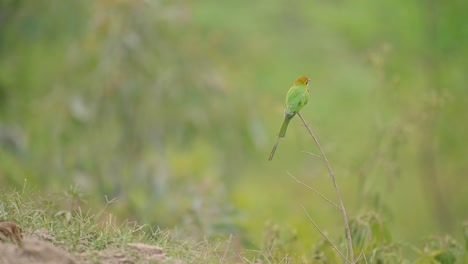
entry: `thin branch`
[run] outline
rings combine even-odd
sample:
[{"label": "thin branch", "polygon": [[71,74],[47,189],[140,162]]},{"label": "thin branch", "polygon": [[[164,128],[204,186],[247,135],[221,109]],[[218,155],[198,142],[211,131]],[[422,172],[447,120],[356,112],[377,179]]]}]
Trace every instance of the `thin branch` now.
[{"label": "thin branch", "polygon": [[367,260],[366,256],[365,255],[364,253],[363,258],[364,259],[366,264],[368,263]]},{"label": "thin branch", "polygon": [[349,251],[349,254],[351,259],[351,263],[356,263],[355,261],[353,248],[352,241],[351,233],[348,220],[346,211],[340,191],[333,172],[331,168],[330,164],[318,140],[315,136],[311,129],[303,118],[299,112],[298,111],[298,115],[307,129],[309,133],[312,137],[320,151],[322,155],[323,159],[326,164],[336,192],[339,200],[340,202],[341,210],[345,224],[345,226]]},{"label": "thin branch", "polygon": [[313,153],[311,152],[303,151],[301,152],[306,153],[319,158],[323,158],[321,156]]},{"label": "thin branch", "polygon": [[231,244],[233,236],[234,235],[230,234],[227,242],[227,245],[221,260],[220,261],[221,264],[225,263],[225,261],[227,257],[228,253],[230,249]]},{"label": "thin branch", "polygon": [[324,195],[318,191],[314,188],[300,181],[296,178],[288,171],[287,170],[287,174],[292,178],[298,183],[313,191],[318,194],[324,199],[331,204],[341,211],[341,208],[335,203],[329,199]]},{"label": "thin branch", "polygon": [[335,250],[346,262],[351,263],[347,258],[347,257],[342,254],[341,252],[334,244],[318,226],[315,222],[302,204],[301,205],[301,206],[303,209],[309,220],[323,237],[326,239]]}]

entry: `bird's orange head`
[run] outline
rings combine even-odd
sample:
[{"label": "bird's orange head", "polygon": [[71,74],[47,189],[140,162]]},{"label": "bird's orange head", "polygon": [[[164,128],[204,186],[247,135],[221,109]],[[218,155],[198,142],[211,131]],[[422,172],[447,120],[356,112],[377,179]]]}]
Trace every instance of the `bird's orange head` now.
[{"label": "bird's orange head", "polygon": [[309,82],[309,79],[307,77],[303,76],[299,78],[294,81],[294,85],[305,85],[307,86]]}]

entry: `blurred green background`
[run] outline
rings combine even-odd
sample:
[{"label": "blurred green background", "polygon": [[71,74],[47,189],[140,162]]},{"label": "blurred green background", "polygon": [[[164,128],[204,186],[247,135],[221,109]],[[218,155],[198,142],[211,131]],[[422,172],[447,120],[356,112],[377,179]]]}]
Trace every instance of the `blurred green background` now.
[{"label": "blurred green background", "polygon": [[339,212],[314,193],[289,177],[287,172],[336,201],[335,194],[325,166],[320,159],[305,152],[320,154],[299,119],[294,119],[272,162],[267,159],[282,121],[285,94],[295,78],[305,75],[311,78],[309,103],[302,112],[323,146],[337,177],[350,216],[371,211],[379,213],[388,224],[395,241],[417,242],[429,235],[447,233],[461,239],[461,224],[468,216],[468,25],[466,1],[418,0],[287,1],[283,0],[192,1],[124,0],[43,1],[2,0],[0,6],[0,186],[19,189],[26,183],[46,195],[80,191],[80,207],[103,208],[107,200],[116,199],[108,209],[120,218],[182,230],[188,235],[198,237],[226,236],[233,233],[243,241],[245,247],[261,247],[269,228],[278,224],[297,241],[291,250],[307,251],[320,236],[301,209],[301,203],[321,228],[336,237],[343,235],[343,223]]}]

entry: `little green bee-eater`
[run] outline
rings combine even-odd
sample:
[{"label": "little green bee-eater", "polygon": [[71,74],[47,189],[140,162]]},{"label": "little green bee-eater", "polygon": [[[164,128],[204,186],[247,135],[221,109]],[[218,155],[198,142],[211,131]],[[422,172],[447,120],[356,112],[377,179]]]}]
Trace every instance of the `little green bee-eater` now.
[{"label": "little green bee-eater", "polygon": [[279,142],[280,138],[284,138],[286,133],[287,128],[290,121],[307,103],[309,94],[308,86],[309,80],[307,77],[300,77],[294,81],[293,85],[287,93],[286,98],[286,107],[284,112],[285,114],[284,120],[278,135],[277,140],[273,148],[269,157],[269,160],[272,160]]}]

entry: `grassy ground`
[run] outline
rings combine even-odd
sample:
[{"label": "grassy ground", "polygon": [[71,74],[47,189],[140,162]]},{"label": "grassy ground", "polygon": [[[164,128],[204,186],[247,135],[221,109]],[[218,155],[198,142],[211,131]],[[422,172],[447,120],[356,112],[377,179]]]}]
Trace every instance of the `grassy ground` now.
[{"label": "grassy ground", "polygon": [[[50,253],[31,254],[28,259],[21,259],[27,263],[66,263],[59,260],[68,257],[75,260],[79,263],[122,263],[125,259],[133,263],[218,263],[225,247],[222,242],[215,244],[211,244],[205,241],[194,241],[186,237],[182,239],[177,235],[177,231],[164,230],[135,222],[122,221],[109,214],[105,208],[98,212],[93,212],[81,207],[71,210],[62,210],[65,204],[75,203],[75,197],[68,196],[43,198],[26,188],[20,191],[3,191],[0,198],[0,219],[16,221],[23,230],[23,248],[26,252],[39,251],[45,251]],[[17,251],[8,251],[7,244],[1,243],[0,248],[2,255],[0,263],[24,263],[15,261],[21,254]]]},{"label": "grassy ground", "polygon": [[[324,237],[315,244],[309,254],[292,254],[291,248],[297,242],[297,234],[281,226],[271,223],[265,228],[264,249],[249,250],[240,248],[238,239],[232,235],[214,240],[196,240],[188,235],[176,230],[165,230],[135,222],[118,220],[104,208],[98,212],[91,212],[84,206],[75,206],[79,202],[79,192],[73,189],[68,190],[62,197],[42,197],[26,187],[19,191],[3,191],[0,197],[0,220],[8,220],[16,222],[23,229],[23,238],[17,246],[13,238],[9,240],[1,237],[0,256],[1,263],[220,263],[342,263],[343,259],[339,255],[338,251],[345,252],[345,244],[343,239],[336,243]],[[460,244],[448,236],[428,237],[421,248],[392,241],[391,232],[378,214],[366,213],[350,220],[350,225],[356,257],[359,263],[437,263],[445,264],[466,263],[466,253]],[[107,205],[112,206],[112,200]]]}]

